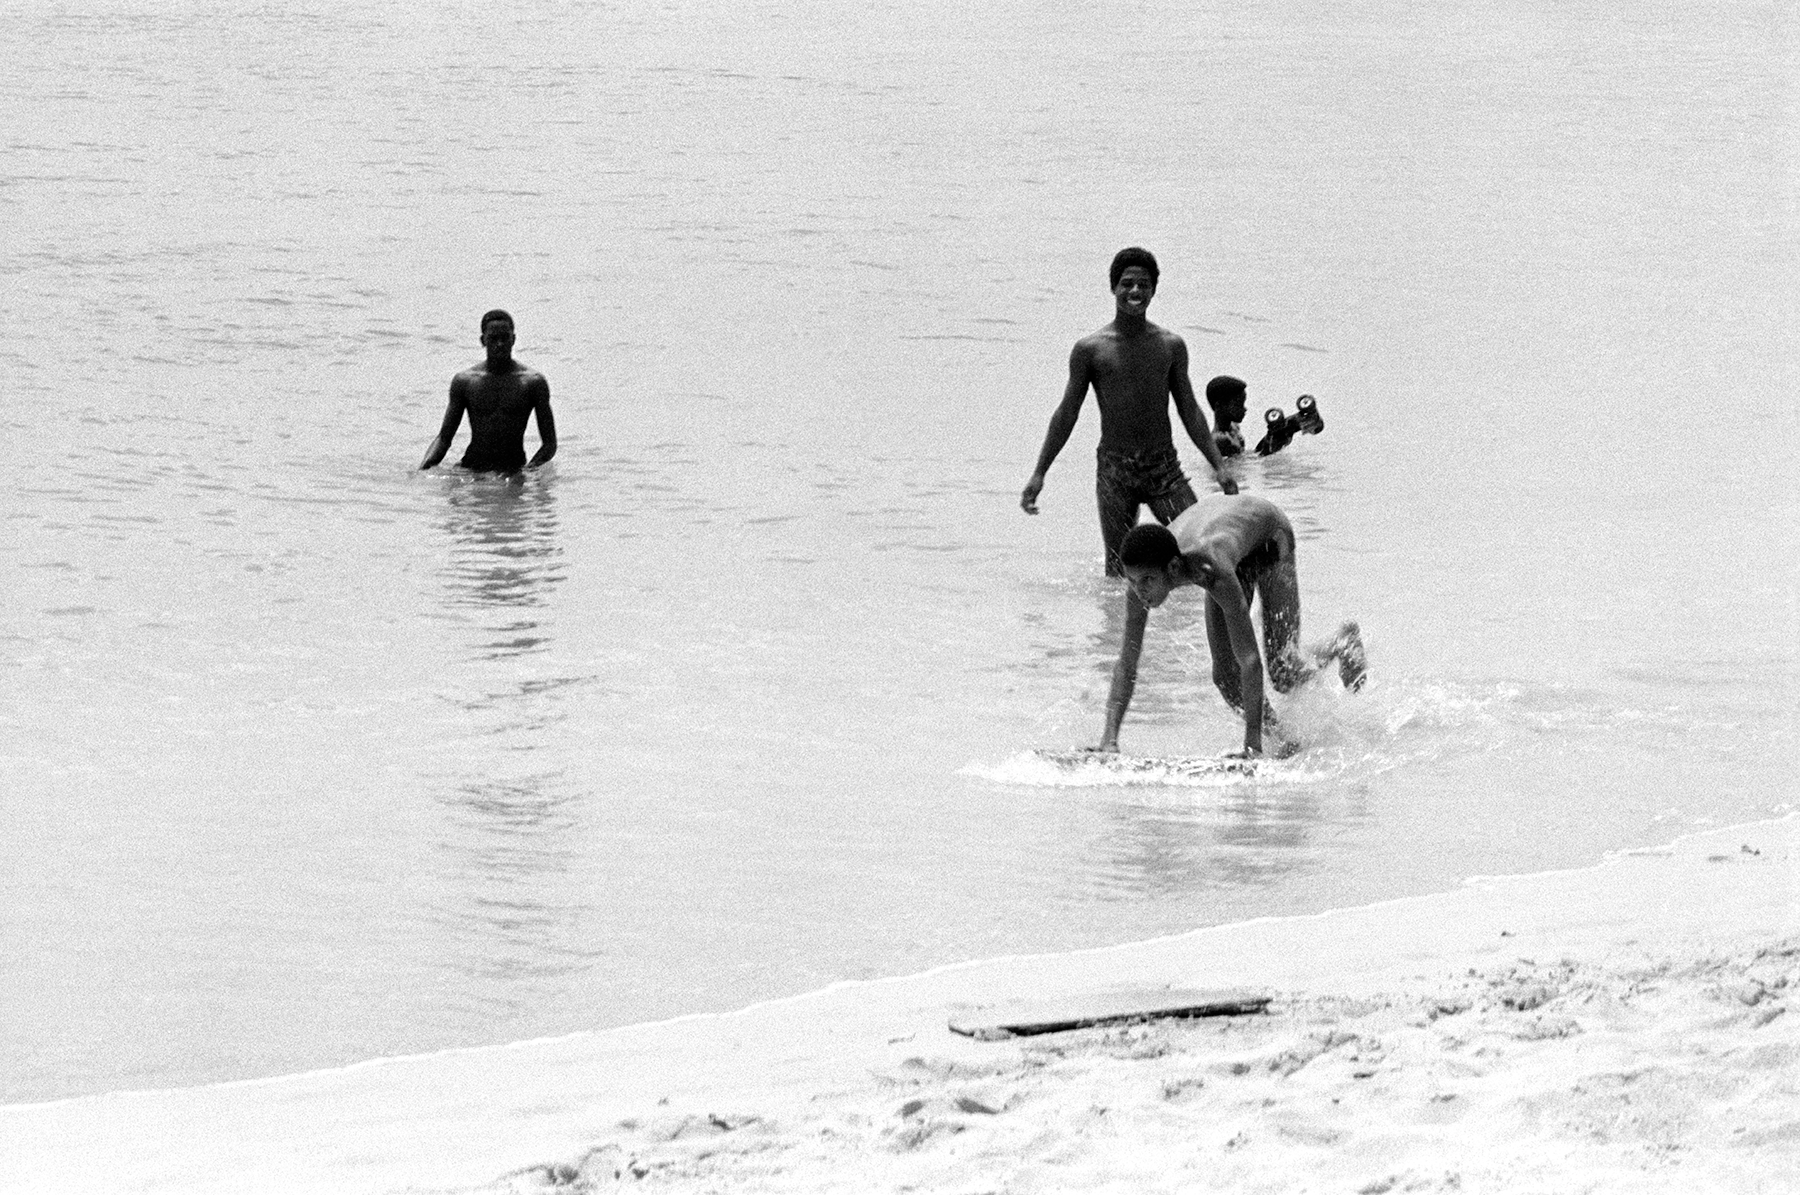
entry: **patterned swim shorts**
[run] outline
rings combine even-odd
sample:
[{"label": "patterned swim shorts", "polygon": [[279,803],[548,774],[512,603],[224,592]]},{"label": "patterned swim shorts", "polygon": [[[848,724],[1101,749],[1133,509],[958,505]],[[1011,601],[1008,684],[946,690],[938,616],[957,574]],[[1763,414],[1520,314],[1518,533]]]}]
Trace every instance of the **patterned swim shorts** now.
[{"label": "patterned swim shorts", "polygon": [[1123,538],[1137,522],[1140,507],[1147,505],[1156,519],[1165,525],[1196,502],[1196,497],[1181,468],[1176,450],[1170,448],[1130,453],[1123,453],[1101,449],[1097,455],[1096,490],[1100,522],[1105,548],[1105,571],[1108,576],[1122,576],[1118,555]]}]

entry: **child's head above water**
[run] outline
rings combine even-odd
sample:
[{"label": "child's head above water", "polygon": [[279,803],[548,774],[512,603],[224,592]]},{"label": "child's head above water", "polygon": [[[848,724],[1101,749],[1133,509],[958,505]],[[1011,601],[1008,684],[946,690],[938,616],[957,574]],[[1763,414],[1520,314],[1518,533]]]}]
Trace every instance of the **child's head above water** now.
[{"label": "child's head above water", "polygon": [[1181,553],[1175,536],[1164,526],[1153,523],[1143,523],[1132,527],[1123,540],[1119,552],[1120,564],[1127,569],[1161,569]]},{"label": "child's head above water", "polygon": [[1207,384],[1205,393],[1206,399],[1219,422],[1235,424],[1243,420],[1246,411],[1247,393],[1246,383],[1239,379],[1228,375],[1213,377]]}]

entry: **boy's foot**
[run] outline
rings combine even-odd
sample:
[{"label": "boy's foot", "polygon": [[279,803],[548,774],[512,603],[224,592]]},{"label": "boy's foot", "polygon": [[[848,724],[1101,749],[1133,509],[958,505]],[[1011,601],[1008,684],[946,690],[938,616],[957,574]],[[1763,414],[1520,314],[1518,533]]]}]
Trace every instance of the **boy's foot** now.
[{"label": "boy's foot", "polygon": [[1340,678],[1345,688],[1351,691],[1359,691],[1366,679],[1366,656],[1358,624],[1353,621],[1346,621],[1342,626],[1337,637],[1333,640],[1332,647],[1337,659]]}]

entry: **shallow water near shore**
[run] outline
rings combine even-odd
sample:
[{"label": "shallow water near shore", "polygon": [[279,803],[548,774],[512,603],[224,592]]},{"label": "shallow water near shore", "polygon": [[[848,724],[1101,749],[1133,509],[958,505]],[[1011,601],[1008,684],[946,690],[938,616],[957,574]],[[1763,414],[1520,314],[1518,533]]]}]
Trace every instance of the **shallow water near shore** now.
[{"label": "shallow water near shore", "polygon": [[[201,1083],[653,1020],[992,955],[1071,949],[1448,888],[1469,875],[1548,869],[1789,808],[1796,766],[1795,407],[1790,22],[1775,6],[1373,7],[1351,23],[1294,6],[759,8],[515,5],[502,17],[407,4],[196,5],[174,12],[124,0],[79,11],[8,7],[0,202],[14,306],[4,427],[21,451],[4,510],[0,733],[0,1101]],[[1196,374],[1248,378],[1252,412],[1316,393],[1326,430],[1236,472],[1294,519],[1309,630],[1360,620],[1373,673],[1360,695],[1318,684],[1280,707],[1307,736],[1307,783],[1064,787],[1008,782],[1007,760],[1097,738],[1122,591],[1099,576],[1090,407],[1030,519],[1016,508],[1075,337],[1107,319],[1106,260],[1131,242],[1154,247],[1165,272],[1151,316],[1187,337]],[[516,313],[520,356],[549,376],[564,446],[553,466],[518,483],[412,469],[436,426],[450,373],[476,359],[475,318],[497,304]],[[1126,751],[1195,756],[1233,748],[1240,731],[1211,689],[1199,609],[1176,599],[1154,616]]]}]

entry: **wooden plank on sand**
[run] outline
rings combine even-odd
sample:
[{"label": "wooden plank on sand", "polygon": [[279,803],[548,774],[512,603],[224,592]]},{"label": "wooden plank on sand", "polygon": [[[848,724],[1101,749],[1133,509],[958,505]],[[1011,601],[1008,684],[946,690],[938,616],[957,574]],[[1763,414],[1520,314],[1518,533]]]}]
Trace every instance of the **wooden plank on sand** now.
[{"label": "wooden plank on sand", "polygon": [[951,1032],[986,1041],[1166,1018],[1190,1018],[1254,1014],[1264,1011],[1272,997],[1242,990],[1184,990],[1160,989],[1095,993],[1062,1000],[1018,1001],[975,1009],[948,1022]]}]

